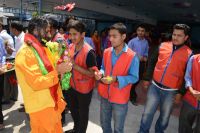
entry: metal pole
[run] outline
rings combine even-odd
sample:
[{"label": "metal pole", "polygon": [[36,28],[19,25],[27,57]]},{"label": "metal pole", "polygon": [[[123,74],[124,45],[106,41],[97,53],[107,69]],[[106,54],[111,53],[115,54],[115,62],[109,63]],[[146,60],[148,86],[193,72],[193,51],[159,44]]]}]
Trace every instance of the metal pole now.
[{"label": "metal pole", "polygon": [[20,23],[22,23],[22,18],[23,20],[22,16],[23,6],[22,0],[20,0]]},{"label": "metal pole", "polygon": [[41,15],[42,5],[42,1],[40,0],[38,0],[38,13],[40,17]]}]

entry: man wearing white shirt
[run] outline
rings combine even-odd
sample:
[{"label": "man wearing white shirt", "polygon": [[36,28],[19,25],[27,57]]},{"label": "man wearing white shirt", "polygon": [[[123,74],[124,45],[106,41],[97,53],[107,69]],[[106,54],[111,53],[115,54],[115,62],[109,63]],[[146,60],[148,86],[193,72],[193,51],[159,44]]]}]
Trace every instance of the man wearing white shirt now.
[{"label": "man wearing white shirt", "polygon": [[0,22],[0,38],[1,36],[4,42],[5,44],[6,42],[6,46],[5,46],[7,53],[7,57],[10,57],[11,56],[13,51],[14,51],[14,42],[12,36],[8,34],[6,30],[4,30],[4,27],[2,22]]},{"label": "man wearing white shirt", "polygon": [[[10,43],[12,42],[8,40],[12,40],[10,39],[6,39],[8,42],[9,47],[10,46],[14,49],[16,50],[12,51],[11,56],[8,56],[12,58],[8,60],[12,60],[14,59],[17,52],[22,45],[24,41],[24,38],[23,25],[17,22],[12,22],[10,26],[10,30],[13,35],[15,36],[15,43],[11,46]],[[4,84],[5,84],[4,88],[4,92],[3,103],[10,103],[10,99],[16,101],[18,97],[18,89],[16,84],[11,84],[10,82],[10,78],[13,77],[16,81],[16,76],[15,71],[12,71],[8,73],[4,76]],[[13,38],[11,36],[7,34],[7,36],[4,32],[4,37],[7,38],[11,38],[9,37]]]},{"label": "man wearing white shirt", "polygon": [[13,32],[11,33],[15,35],[15,53],[14,51],[12,55],[14,58],[17,52],[20,48],[24,42],[24,37],[25,33],[23,31],[23,25],[18,22],[12,22],[10,26],[10,31]]}]

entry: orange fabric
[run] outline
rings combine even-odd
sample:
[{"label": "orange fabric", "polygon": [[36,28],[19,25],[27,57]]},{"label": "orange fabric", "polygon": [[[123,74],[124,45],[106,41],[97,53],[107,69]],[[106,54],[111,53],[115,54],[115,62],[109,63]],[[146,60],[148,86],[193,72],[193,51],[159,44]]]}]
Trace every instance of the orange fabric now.
[{"label": "orange fabric", "polygon": [[[123,76],[128,75],[128,71],[130,67],[132,61],[135,55],[135,53],[131,50],[129,48],[127,52],[123,52],[122,54],[117,61],[114,67],[112,69],[112,65],[111,56],[112,52],[111,48],[109,48],[105,50],[104,55],[104,63],[103,61],[105,68],[105,76]],[[130,94],[131,84],[130,84],[123,88],[119,89],[118,86],[119,86],[118,82],[115,82],[109,85],[104,84],[100,82],[98,86],[98,91],[100,95],[101,96],[106,99],[107,99],[111,102],[119,104],[124,104],[128,102]]]},{"label": "orange fabric", "polygon": [[[26,35],[25,33],[25,36],[24,41],[29,45],[33,47],[37,52],[44,65],[44,66],[48,72],[48,73],[54,71],[53,64],[52,65],[48,58],[47,54],[45,50],[45,46],[44,48],[41,43],[32,35],[27,33]],[[58,89],[59,84],[55,84],[55,85],[50,87],[49,90],[50,88],[50,92],[55,102],[56,103],[58,99],[57,91]]]},{"label": "orange fabric", "polygon": [[[191,77],[192,81],[192,86],[194,90],[200,91],[200,81],[199,83],[200,77],[200,54],[196,55],[195,54],[193,60],[192,65]],[[185,100],[194,107],[197,107],[198,105],[198,100],[189,92],[191,91],[187,91],[187,92],[184,97],[184,101]]]},{"label": "orange fabric", "polygon": [[97,36],[93,35],[92,38],[93,42],[95,46],[95,50],[97,55],[101,56],[101,41],[99,36]]},{"label": "orange fabric", "polygon": [[[188,60],[192,52],[190,48],[185,45],[174,52],[172,56],[173,46],[172,42],[166,42],[162,44],[159,50],[159,54],[157,63],[154,70],[153,79],[158,82],[170,88],[179,89],[181,86],[183,82],[186,66]],[[171,57],[171,61],[170,59]],[[163,81],[162,79],[163,77]]]},{"label": "orange fabric", "polygon": [[31,113],[30,115],[30,119],[31,133],[63,133],[61,121],[61,115],[59,111],[54,109],[54,108],[50,107],[52,108],[47,108],[43,110],[39,111],[35,113]]},{"label": "orange fabric", "polygon": [[[50,87],[53,86],[59,82],[57,71],[55,70],[51,72],[46,75],[42,75],[41,71],[39,67],[38,62],[33,53],[33,52],[29,46],[25,44],[23,44],[16,56],[15,61],[15,67],[17,79],[22,91],[25,107],[27,113],[31,113],[39,111],[44,109],[48,107],[53,107],[56,105],[55,104],[52,97],[50,93]],[[62,95],[61,89],[59,87],[58,92],[59,97],[63,96]]]},{"label": "orange fabric", "polygon": [[[88,75],[84,75],[77,71],[73,69],[72,72],[72,76],[70,80],[70,85],[74,88],[79,92],[85,94],[89,93],[94,87],[95,85],[95,79],[87,76]],[[85,69],[88,69],[86,64],[86,60],[88,53],[92,48],[87,44],[85,43],[82,48],[76,56],[75,61],[76,64],[81,67]],[[76,45],[72,44],[69,47],[70,51],[70,55],[73,59],[74,58],[75,46]]]}]

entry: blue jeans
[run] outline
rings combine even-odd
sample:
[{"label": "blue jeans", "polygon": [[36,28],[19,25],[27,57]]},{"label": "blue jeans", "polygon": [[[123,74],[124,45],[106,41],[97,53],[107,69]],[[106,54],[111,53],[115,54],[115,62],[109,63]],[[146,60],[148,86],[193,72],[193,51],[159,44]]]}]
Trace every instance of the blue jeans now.
[{"label": "blue jeans", "polygon": [[112,133],[111,123],[112,117],[113,114],[114,124],[114,133],[123,133],[125,120],[127,114],[128,108],[128,103],[126,104],[117,104],[109,102],[107,99],[101,98],[100,112],[100,116],[101,126],[103,130],[103,133]]},{"label": "blue jeans", "polygon": [[162,90],[154,85],[155,84],[151,84],[148,91],[146,104],[144,110],[140,126],[139,133],[149,133],[150,128],[154,117],[154,115],[159,105],[160,107],[160,115],[156,123],[155,128],[155,133],[164,133],[164,130],[167,128],[171,112],[172,112],[172,110],[175,94],[176,96],[176,91],[170,91]]}]

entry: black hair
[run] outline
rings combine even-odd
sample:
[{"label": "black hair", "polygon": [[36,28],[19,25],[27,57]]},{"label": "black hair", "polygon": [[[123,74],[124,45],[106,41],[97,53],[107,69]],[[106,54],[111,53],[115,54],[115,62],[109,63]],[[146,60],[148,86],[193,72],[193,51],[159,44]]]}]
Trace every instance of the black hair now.
[{"label": "black hair", "polygon": [[183,30],[185,35],[190,35],[190,27],[188,25],[184,24],[176,24],[173,26],[173,30],[178,29],[179,30]]},{"label": "black hair", "polygon": [[127,33],[127,29],[125,25],[122,23],[115,23],[114,25],[110,26],[109,30],[110,29],[111,30],[115,29],[115,30],[119,31],[120,34],[126,34]]},{"label": "black hair", "polygon": [[10,28],[13,28],[20,32],[24,31],[23,30],[23,25],[20,23],[16,21],[12,22],[11,22],[10,26],[12,27]]},{"label": "black hair", "polygon": [[147,28],[145,24],[138,24],[136,27],[137,30],[139,27],[143,29],[145,29],[145,32]]},{"label": "black hair", "polygon": [[2,28],[3,30],[5,27],[2,21],[0,21],[0,25]]},{"label": "black hair", "polygon": [[29,23],[28,28],[28,32],[31,34],[33,34],[34,29],[38,28],[37,29],[37,30],[46,28],[48,25],[48,21],[46,19],[40,18],[33,18]]},{"label": "black hair", "polygon": [[62,28],[66,33],[67,29],[66,31],[66,26],[64,24],[60,24],[62,25],[58,28]]},{"label": "black hair", "polygon": [[50,18],[48,20],[51,27],[55,29],[58,29],[59,28],[59,24],[58,21],[54,20],[56,19]]},{"label": "black hair", "polygon": [[67,29],[68,31],[72,28],[81,33],[85,32],[86,28],[85,24],[78,20],[70,20],[67,26]]}]

